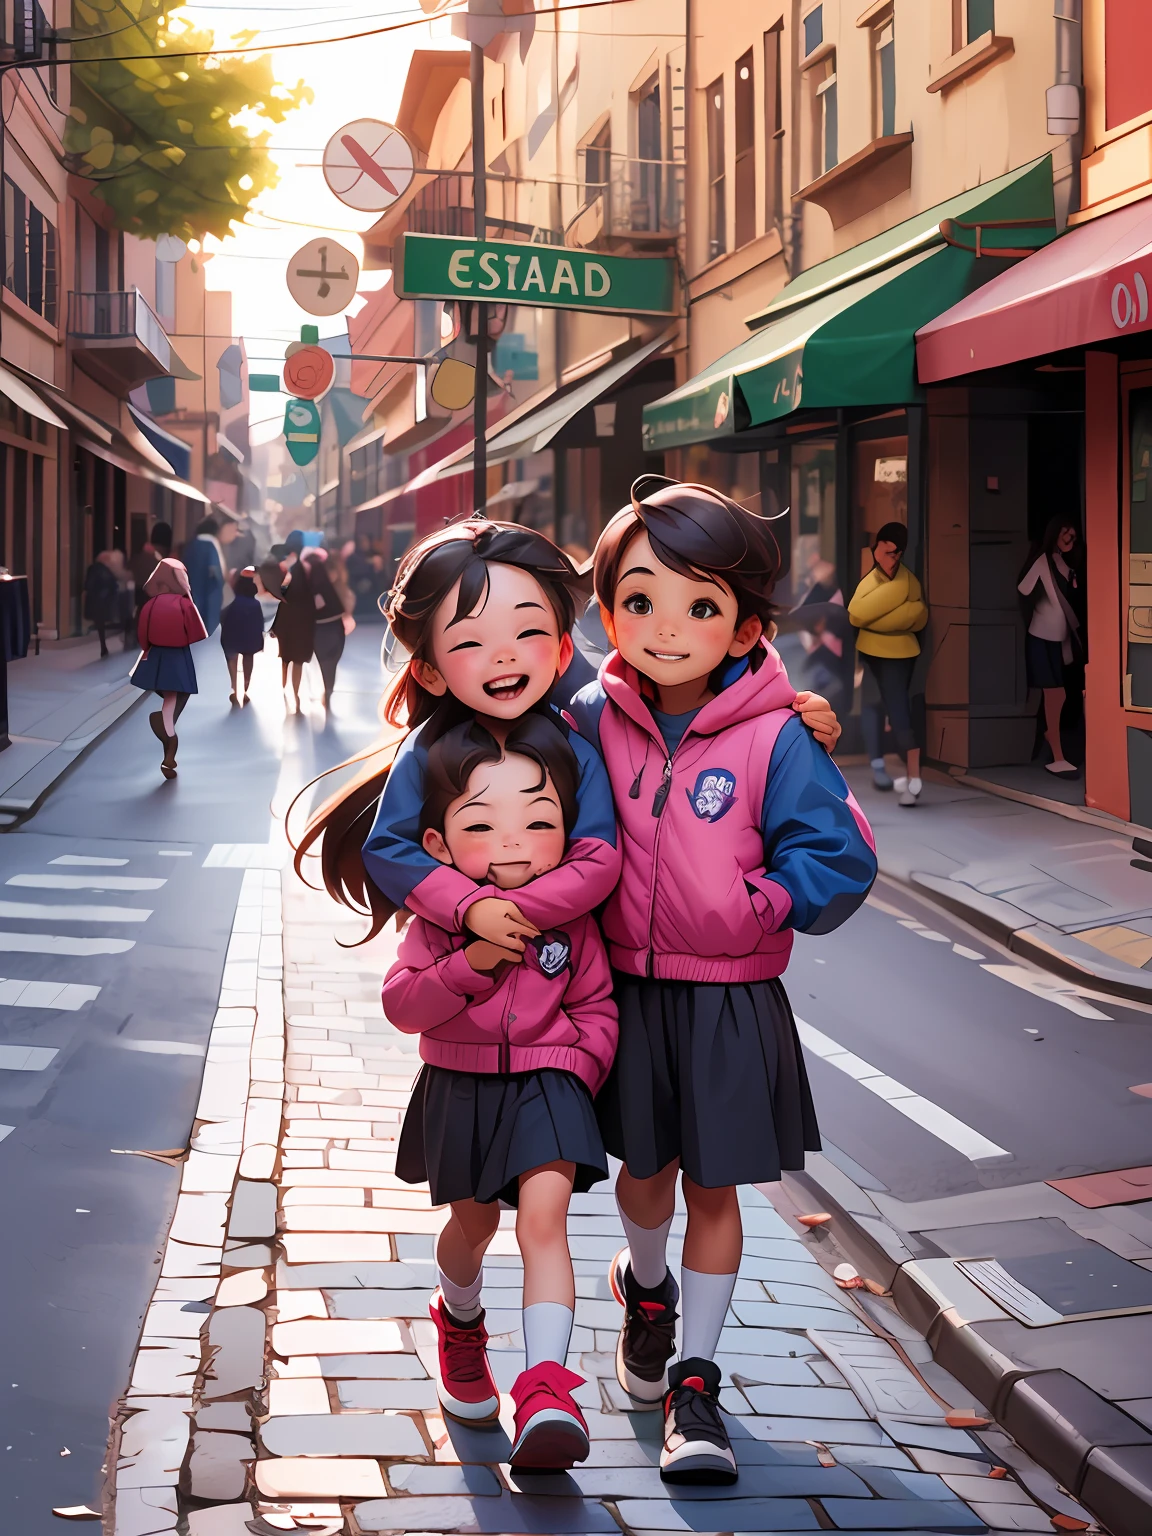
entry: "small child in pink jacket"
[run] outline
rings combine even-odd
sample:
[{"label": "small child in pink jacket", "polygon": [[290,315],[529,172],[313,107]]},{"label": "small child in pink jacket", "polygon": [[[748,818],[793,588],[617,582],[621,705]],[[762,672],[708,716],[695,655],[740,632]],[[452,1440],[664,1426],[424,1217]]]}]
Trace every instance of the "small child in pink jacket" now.
[{"label": "small child in pink jacket", "polygon": [[[453,1417],[474,1423],[497,1416],[500,1397],[485,1354],[487,1339],[480,1300],[483,1256],[499,1225],[499,1199],[517,1207],[517,1236],[524,1264],[523,1321],[526,1367],[512,1387],[517,1419],[512,1464],[522,1468],[566,1468],[589,1454],[587,1427],[570,1393],[582,1380],[565,1366],[574,1313],[574,1282],[566,1230],[569,1196],[608,1176],[592,1098],[607,1076],[617,1044],[617,1017],[606,953],[595,920],[586,916],[528,942],[520,954],[465,933],[451,933],[417,917],[410,922],[383,987],[384,1013],[399,1030],[419,1034],[423,1062],[401,1133],[395,1172],[408,1183],[428,1181],[433,1205],[452,1205],[435,1250],[441,1285],[429,1307],[438,1331],[441,1405]],[[424,850],[472,880],[512,891],[560,865],[576,815],[580,765],[557,716],[531,711],[510,724],[502,744],[475,722],[455,726],[429,751],[420,828]]]}]

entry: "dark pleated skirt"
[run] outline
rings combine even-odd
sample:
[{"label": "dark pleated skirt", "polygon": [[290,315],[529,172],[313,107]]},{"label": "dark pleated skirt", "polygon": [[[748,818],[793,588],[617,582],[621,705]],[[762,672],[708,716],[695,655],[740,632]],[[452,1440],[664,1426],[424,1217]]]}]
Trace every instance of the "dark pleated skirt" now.
[{"label": "dark pleated skirt", "polygon": [[161,694],[169,692],[198,693],[195,668],[190,648],[153,645],[146,656],[142,654],[133,667],[130,676],[133,683],[141,689]]},{"label": "dark pleated skirt", "polygon": [[584,1192],[609,1173],[591,1094],[583,1082],[567,1071],[548,1069],[517,1075],[474,1074],[425,1065],[419,1074],[404,1119],[397,1150],[396,1175],[407,1183],[429,1182],[432,1204],[439,1205],[470,1198],[485,1204],[500,1199],[515,1207],[520,1175],[557,1160],[576,1163],[575,1191]]},{"label": "dark pleated skirt", "polygon": [[707,1188],[776,1181],[784,1170],[802,1170],[806,1151],[820,1151],[821,1142],[800,1044],[785,990],[778,980],[735,985],[706,985],[645,979],[616,972],[614,994],[620,1017],[619,1047],[613,1068],[596,1104],[605,1146],[637,1178],[651,1177],[676,1158],[694,1183]]}]

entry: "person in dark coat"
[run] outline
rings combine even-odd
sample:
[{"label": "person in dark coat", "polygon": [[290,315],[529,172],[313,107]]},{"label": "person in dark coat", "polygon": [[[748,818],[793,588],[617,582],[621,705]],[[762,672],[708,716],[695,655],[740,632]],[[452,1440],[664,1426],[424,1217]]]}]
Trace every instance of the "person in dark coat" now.
[{"label": "person in dark coat", "polygon": [[[100,657],[105,658],[109,654],[106,638],[108,629],[121,626],[122,621],[120,587],[116,557],[119,556],[119,565],[123,567],[123,556],[119,551],[105,550],[98,554],[86,573],[83,592],[83,616],[94,626],[100,642]],[[127,628],[125,632],[127,645],[128,633]]]},{"label": "person in dark coat", "polygon": [[184,564],[188,574],[192,599],[200,613],[208,635],[214,633],[219,623],[223,599],[225,575],[225,560],[219,538],[220,526],[216,518],[208,516],[199,524],[193,537],[184,547]]},{"label": "person in dark coat", "polygon": [[[250,566],[232,576],[233,601],[223,611],[220,628],[220,638],[231,682],[230,703],[241,706],[249,695],[255,653],[264,649],[264,624],[263,613],[257,594],[254,568]],[[238,685],[238,665],[241,657],[243,661],[243,694]]]},{"label": "person in dark coat", "polygon": [[139,616],[139,633],[142,652],[130,675],[134,686],[162,695],[162,708],[149,716],[150,727],[165,747],[161,770],[167,779],[175,778],[178,741],[174,726],[190,695],[198,691],[191,645],[207,637],[203,621],[192,600],[187,571],[181,562],[168,558],[160,562],[146,583],[148,598]]},{"label": "person in dark coat", "polygon": [[315,608],[314,654],[319,665],[323,681],[323,704],[326,712],[329,708],[338,665],[344,650],[346,637],[345,616],[348,607],[334,577],[326,551],[319,548],[306,549],[302,557],[313,593]]},{"label": "person in dark coat", "polygon": [[271,632],[277,640],[282,666],[282,687],[287,688],[290,668],[296,713],[301,713],[300,689],[304,665],[313,658],[316,623],[316,606],[307,568],[297,559],[283,579],[281,603],[274,619]]}]

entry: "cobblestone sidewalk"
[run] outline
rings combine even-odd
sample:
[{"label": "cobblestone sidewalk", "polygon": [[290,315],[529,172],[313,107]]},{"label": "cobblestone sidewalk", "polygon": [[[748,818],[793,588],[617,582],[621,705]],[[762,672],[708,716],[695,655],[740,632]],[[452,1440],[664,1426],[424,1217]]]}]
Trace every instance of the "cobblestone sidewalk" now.
[{"label": "cobblestone sidewalk", "polygon": [[[570,1222],[578,1296],[570,1362],[587,1380],[577,1393],[593,1436],[590,1459],[570,1473],[515,1477],[508,1469],[510,1415],[497,1430],[469,1430],[444,1421],[436,1401],[434,1333],[427,1315],[434,1238],[444,1216],[392,1173],[398,1124],[418,1065],[415,1039],[396,1034],[382,1018],[378,988],[396,936],[346,951],[363,927],[284,874],[285,1113],[274,1163],[267,1145],[268,1089],[247,1097],[255,1122],[233,1186],[222,1253],[199,1255],[200,1279],[160,1282],[177,1307],[184,1386],[165,1396],[131,1397],[115,1436],[117,1499],[106,1528],[118,1536],[180,1531],[192,1536],[270,1536],[276,1532],[574,1533],[747,1532],[946,1532],[1091,1530],[1091,1518],[995,1428],[973,1433],[945,1421],[950,1409],[972,1410],[970,1394],[932,1363],[929,1348],[882,1298],[838,1289],[828,1270],[843,1258],[824,1236],[788,1223],[762,1192],[744,1190],[745,1256],[719,1358],[740,1479],[733,1489],[668,1489],[658,1478],[661,1415],[633,1412],[616,1383],[613,1360],[620,1310],[609,1294],[606,1268],[623,1240],[608,1186],[574,1200]],[[484,1295],[496,1379],[505,1394],[523,1363],[518,1310],[522,1275],[510,1219],[505,1216],[489,1257]],[[256,1027],[263,1081],[277,1077],[275,1020]],[[279,876],[253,870],[248,901],[267,913]],[[269,986],[255,967],[231,981]],[[137,1363],[154,1354],[163,1341],[145,1337]]]}]

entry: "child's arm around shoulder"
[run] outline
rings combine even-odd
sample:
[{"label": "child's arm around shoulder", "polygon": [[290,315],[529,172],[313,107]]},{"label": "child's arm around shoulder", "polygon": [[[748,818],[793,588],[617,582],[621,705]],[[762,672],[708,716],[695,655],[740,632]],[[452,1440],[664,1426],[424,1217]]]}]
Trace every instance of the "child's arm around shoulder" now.
[{"label": "child's arm around shoulder", "polygon": [[745,876],[762,919],[772,932],[785,927],[813,934],[829,933],[839,926],[862,904],[878,873],[874,839],[865,817],[832,759],[798,720],[790,720],[780,731],[773,749],[761,818],[766,870]]},{"label": "child's arm around shoulder", "polygon": [[[609,897],[620,879],[621,858],[611,786],[605,765],[597,749],[574,730],[568,738],[580,765],[580,779],[577,791],[578,810],[564,860],[554,869],[512,893],[515,903],[524,916],[542,931],[571,922],[588,914]],[[508,894],[487,889],[485,895]]]},{"label": "child's arm around shoulder", "polygon": [[618,1039],[618,1014],[612,994],[612,976],[602,936],[594,919],[586,916],[573,926],[570,979],[564,997],[564,1009],[581,1034],[581,1047],[595,1062],[598,1075],[591,1091],[598,1092],[606,1079],[615,1056]]},{"label": "child's arm around shoulder", "polygon": [[420,1033],[446,1022],[461,1012],[472,999],[490,994],[500,984],[493,975],[480,973],[472,968],[464,948],[452,948],[445,933],[436,943],[428,926],[419,917],[408,925],[399,947],[396,960],[386,975],[382,990],[382,1002],[385,1015],[396,1028],[406,1033]]}]

